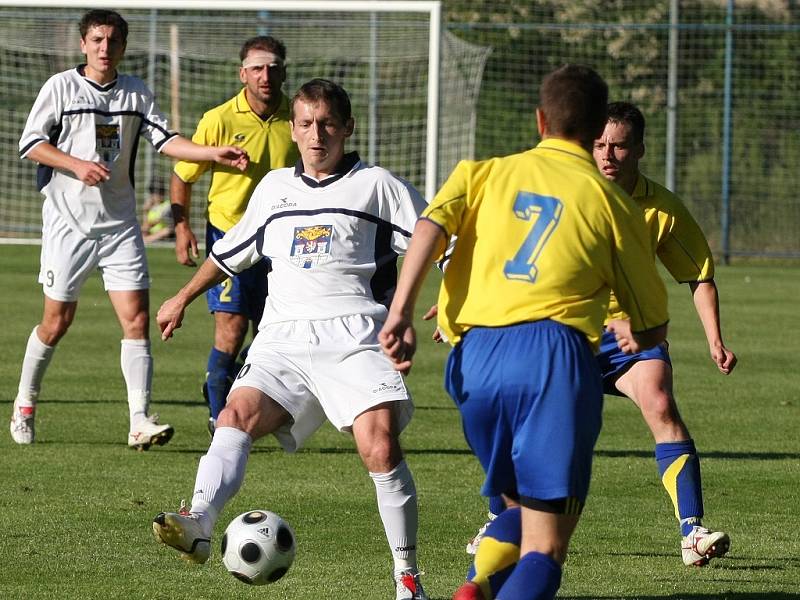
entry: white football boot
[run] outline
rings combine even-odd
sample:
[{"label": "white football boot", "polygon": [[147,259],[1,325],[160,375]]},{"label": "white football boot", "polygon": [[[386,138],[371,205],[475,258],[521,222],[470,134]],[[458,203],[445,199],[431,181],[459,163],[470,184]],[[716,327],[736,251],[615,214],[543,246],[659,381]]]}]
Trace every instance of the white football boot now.
[{"label": "white football boot", "polygon": [[402,571],[395,573],[394,577],[396,586],[396,600],[429,600],[420,582],[420,572],[416,569],[407,569]]},{"label": "white football boot", "polygon": [[705,566],[713,558],[720,557],[727,553],[730,547],[730,538],[727,533],[719,531],[713,531],[700,526],[694,526],[690,533],[682,538],[682,556],[684,564],[688,566]]},{"label": "white football boot", "polygon": [[153,414],[132,426],[128,436],[128,446],[135,449],[142,451],[148,450],[153,444],[160,445],[164,445],[170,440],[174,433],[174,429],[171,425],[165,424],[159,424],[157,414]]},{"label": "white football boot", "polygon": [[466,545],[466,552],[470,555],[475,555],[481,540],[482,540],[488,527],[497,516],[493,512],[488,513],[488,521],[481,526],[476,534]]},{"label": "white football boot", "polygon": [[203,525],[198,515],[190,513],[183,500],[178,513],[160,513],[154,518],[152,527],[155,536],[158,541],[178,551],[183,559],[193,563],[201,564],[207,561],[211,552],[210,534]]},{"label": "white football boot", "polygon": [[33,444],[35,435],[34,427],[35,407],[31,406],[18,407],[15,401],[10,424],[10,432],[13,439],[17,444]]}]

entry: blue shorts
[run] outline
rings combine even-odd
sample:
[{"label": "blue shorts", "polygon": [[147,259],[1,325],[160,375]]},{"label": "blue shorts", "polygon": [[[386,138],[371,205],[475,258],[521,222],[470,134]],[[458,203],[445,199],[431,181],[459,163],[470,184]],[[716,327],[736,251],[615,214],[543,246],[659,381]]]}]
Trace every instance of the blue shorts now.
[{"label": "blue shorts", "polygon": [[[262,315],[267,294],[268,260],[261,260],[260,262],[239,274],[222,282],[207,291],[206,296],[209,311],[231,313],[244,315],[250,320],[258,323]],[[224,232],[207,222],[206,231],[206,256],[208,256],[215,241],[223,237]]]},{"label": "blue shorts", "polygon": [[460,410],[465,438],[487,474],[481,492],[488,497],[504,493],[529,506],[528,500],[552,500],[574,497],[584,503],[588,492],[593,450],[601,428],[603,395],[599,370],[591,348],[584,334],[554,321],[544,320],[496,328],[472,328],[451,351],[446,368],[445,387]]},{"label": "blue shorts", "polygon": [[661,360],[671,365],[668,349],[668,344],[665,342],[645,351],[633,354],[625,354],[619,348],[613,333],[604,330],[602,336],[600,350],[596,357],[600,368],[603,381],[604,393],[619,396],[625,396],[615,386],[617,379],[621,376],[637,362],[648,360]]}]

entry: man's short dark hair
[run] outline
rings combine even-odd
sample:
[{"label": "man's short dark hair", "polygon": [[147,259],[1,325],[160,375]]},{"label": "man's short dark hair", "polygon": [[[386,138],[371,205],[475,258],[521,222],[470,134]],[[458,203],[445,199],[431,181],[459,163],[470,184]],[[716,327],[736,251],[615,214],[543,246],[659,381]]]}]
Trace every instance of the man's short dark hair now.
[{"label": "man's short dark hair", "polygon": [[641,111],[633,103],[619,101],[608,104],[608,122],[629,125],[633,136],[636,142],[640,143],[644,143],[645,125],[645,119]]},{"label": "man's short dark hair", "polygon": [[351,104],[350,99],[346,91],[339,85],[331,81],[324,79],[317,78],[309,81],[301,86],[291,101],[291,118],[293,122],[295,116],[294,107],[297,101],[302,100],[309,103],[315,104],[322,101],[326,103],[334,114],[344,123],[348,121],[352,118],[351,111]]},{"label": "man's short dark hair", "polygon": [[128,31],[128,25],[125,19],[118,13],[114,11],[105,9],[93,9],[84,14],[79,24],[79,30],[81,37],[84,41],[90,28],[98,26],[113,26],[115,30],[121,37],[124,43],[127,41]]},{"label": "man's short dark hair", "polygon": [[540,110],[544,113],[549,134],[590,144],[601,135],[605,125],[607,115],[608,89],[607,85],[599,74],[588,66],[567,64],[545,76],[540,88]]},{"label": "man's short dark hair", "polygon": [[281,41],[271,36],[255,36],[245,41],[240,50],[240,60],[244,61],[251,49],[257,49],[272,53],[286,61],[286,47]]}]

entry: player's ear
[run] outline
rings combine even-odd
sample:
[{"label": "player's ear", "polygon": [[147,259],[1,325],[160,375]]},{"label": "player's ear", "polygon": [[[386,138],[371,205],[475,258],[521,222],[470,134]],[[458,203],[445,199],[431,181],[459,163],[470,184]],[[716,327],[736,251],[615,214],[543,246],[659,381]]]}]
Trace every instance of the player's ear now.
[{"label": "player's ear", "polygon": [[644,140],[637,145],[637,146],[635,150],[635,155],[636,160],[640,160],[645,154],[645,145]]},{"label": "player's ear", "polygon": [[345,124],[345,137],[349,137],[353,134],[354,130],[354,119],[351,117]]},{"label": "player's ear", "polygon": [[536,115],[537,127],[540,137],[543,138],[547,135],[547,127],[546,118],[541,108],[536,108]]},{"label": "player's ear", "polygon": [[246,84],[246,72],[244,67],[240,67],[239,73],[240,79],[241,84]]}]

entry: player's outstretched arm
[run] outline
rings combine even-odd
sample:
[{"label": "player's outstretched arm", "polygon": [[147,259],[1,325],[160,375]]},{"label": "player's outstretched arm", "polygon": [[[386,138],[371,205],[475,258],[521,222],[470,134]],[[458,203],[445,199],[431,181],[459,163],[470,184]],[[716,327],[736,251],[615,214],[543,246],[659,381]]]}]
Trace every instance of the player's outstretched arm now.
[{"label": "player's outstretched arm", "polygon": [[83,160],[61,151],[50,143],[45,142],[37,145],[25,157],[41,164],[61,170],[71,172],[87,186],[94,186],[108,180],[110,176],[110,170],[103,163]]},{"label": "player's outstretched arm", "polygon": [[384,351],[394,364],[395,369],[406,375],[410,372],[413,356],[416,350],[416,336],[413,325],[413,313],[418,295],[433,262],[444,251],[446,239],[443,230],[437,225],[426,219],[420,219],[417,223],[400,274],[397,287],[387,320],[379,334],[379,340]]},{"label": "player's outstretched arm", "polygon": [[711,357],[721,372],[727,375],[735,368],[737,361],[735,354],[726,347],[722,339],[719,307],[718,290],[713,279],[709,281],[689,283],[695,307],[704,329]]},{"label": "player's outstretched arm", "polygon": [[175,236],[175,250],[177,262],[187,266],[197,266],[195,260],[199,257],[197,239],[190,225],[190,208],[192,184],[185,182],[173,172],[170,184],[170,197]]},{"label": "player's outstretched arm", "polygon": [[171,157],[194,162],[214,162],[235,168],[244,172],[249,164],[249,157],[244,149],[234,146],[209,146],[197,144],[181,136],[176,136],[163,146],[162,152]]},{"label": "player's outstretched arm", "polygon": [[174,296],[163,303],[159,309],[156,319],[162,334],[162,340],[166,341],[173,335],[173,331],[181,327],[185,309],[194,299],[207,290],[228,277],[211,259],[206,259],[190,281]]}]

